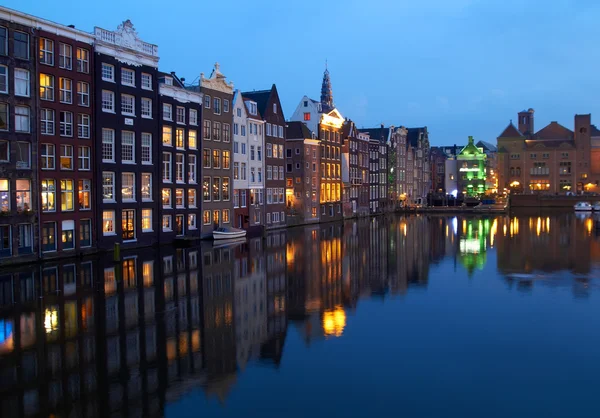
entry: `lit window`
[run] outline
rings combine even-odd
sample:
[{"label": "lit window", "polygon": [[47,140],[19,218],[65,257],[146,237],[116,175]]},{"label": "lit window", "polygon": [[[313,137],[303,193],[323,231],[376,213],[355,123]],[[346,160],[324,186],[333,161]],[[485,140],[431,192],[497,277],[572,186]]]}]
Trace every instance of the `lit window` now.
[{"label": "lit window", "polygon": [[169,188],[163,188],[162,191],[162,204],[164,208],[171,208],[172,206],[172,198],[171,189]]},{"label": "lit window", "polygon": [[172,128],[169,126],[163,126],[162,139],[162,141],[163,145],[168,146],[172,146]]},{"label": "lit window", "polygon": [[91,180],[87,179],[78,181],[78,196],[79,210],[91,210]]},{"label": "lit window", "polygon": [[152,209],[142,209],[142,232],[151,232],[153,231],[152,224]]},{"label": "lit window", "polygon": [[135,202],[135,173],[122,173],[122,202]]},{"label": "lit window", "polygon": [[73,170],[74,166],[73,161],[73,146],[69,145],[61,145],[60,148],[61,152],[60,159],[60,170]]},{"label": "lit window", "polygon": [[24,179],[16,179],[16,198],[17,212],[26,211],[31,211],[31,191],[30,180]]},{"label": "lit window", "polygon": [[189,214],[188,217],[188,227],[190,230],[194,230],[197,229],[196,222],[196,214]]},{"label": "lit window", "polygon": [[209,225],[211,222],[211,215],[210,210],[207,210],[203,211],[203,224],[205,225]]},{"label": "lit window", "polygon": [[[42,212],[55,212],[56,208],[55,204],[56,200],[56,184],[54,179],[43,179],[41,182],[41,186],[42,194],[41,192],[42,208]],[[2,185],[2,180],[0,180],[0,190]],[[1,192],[0,195],[1,198]]]},{"label": "lit window", "polygon": [[68,179],[64,179],[60,181],[61,193],[61,211],[65,212],[66,211],[74,211],[74,187],[73,180]]},{"label": "lit window", "polygon": [[189,130],[188,133],[188,145],[190,149],[197,149],[197,134],[196,130]]},{"label": "lit window", "polygon": [[142,173],[141,176],[141,193],[142,201],[152,201],[152,174],[150,173]]},{"label": "lit window", "polygon": [[163,231],[168,232],[172,231],[172,225],[171,223],[172,219],[171,215],[163,215],[162,220],[162,227]]},{"label": "lit window", "polygon": [[176,131],[176,147],[180,149],[184,149],[185,147],[185,130],[181,128],[177,128]]},{"label": "lit window", "polygon": [[115,221],[115,212],[113,211],[103,211],[103,235],[115,235],[114,223]]},{"label": "lit window", "polygon": [[40,100],[54,101],[54,76],[40,73]]},{"label": "lit window", "polygon": [[197,206],[196,193],[196,189],[192,188],[191,188],[189,189],[188,190],[188,207],[191,208],[196,208]]},{"label": "lit window", "polygon": [[89,73],[89,50],[88,50],[81,48],[77,48],[77,71],[83,73]]},{"label": "lit window", "polygon": [[176,198],[175,204],[177,208],[185,208],[185,206],[184,201],[185,203],[184,189],[176,189],[175,194],[175,200]]},{"label": "lit window", "polygon": [[107,202],[110,203],[115,201],[115,172],[103,172],[102,179],[103,177],[103,202]]}]

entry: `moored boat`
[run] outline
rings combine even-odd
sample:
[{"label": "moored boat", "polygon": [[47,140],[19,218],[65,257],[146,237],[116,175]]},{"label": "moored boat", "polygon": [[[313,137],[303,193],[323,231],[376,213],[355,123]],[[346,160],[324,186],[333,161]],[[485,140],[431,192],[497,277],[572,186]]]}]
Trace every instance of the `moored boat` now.
[{"label": "moored boat", "polygon": [[597,202],[592,205],[592,210],[596,212],[600,212],[600,202]]},{"label": "moored boat", "polygon": [[575,212],[576,211],[592,211],[592,205],[588,202],[579,202],[574,205]]},{"label": "moored boat", "polygon": [[246,231],[241,229],[221,227],[213,231],[213,239],[220,240],[242,238],[246,236]]}]

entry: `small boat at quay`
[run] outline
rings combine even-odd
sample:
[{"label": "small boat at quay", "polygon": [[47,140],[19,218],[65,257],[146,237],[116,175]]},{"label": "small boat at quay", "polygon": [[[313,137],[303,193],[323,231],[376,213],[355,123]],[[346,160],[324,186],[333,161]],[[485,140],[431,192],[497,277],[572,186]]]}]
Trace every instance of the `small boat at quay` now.
[{"label": "small boat at quay", "polygon": [[241,229],[221,227],[213,231],[213,240],[226,240],[242,238],[246,236],[246,231]]},{"label": "small boat at quay", "polygon": [[588,202],[579,202],[574,205],[575,212],[576,211],[592,211],[592,205]]},{"label": "small boat at quay", "polygon": [[592,210],[596,212],[600,212],[600,202],[597,202],[593,204],[592,209]]}]

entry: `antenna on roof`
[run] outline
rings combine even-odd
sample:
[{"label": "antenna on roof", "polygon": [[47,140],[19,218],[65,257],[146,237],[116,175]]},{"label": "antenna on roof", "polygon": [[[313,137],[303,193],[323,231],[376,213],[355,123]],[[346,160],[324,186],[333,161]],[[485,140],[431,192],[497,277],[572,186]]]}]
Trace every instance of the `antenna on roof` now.
[{"label": "antenna on roof", "polygon": [[327,57],[326,60],[326,71],[328,68]]}]

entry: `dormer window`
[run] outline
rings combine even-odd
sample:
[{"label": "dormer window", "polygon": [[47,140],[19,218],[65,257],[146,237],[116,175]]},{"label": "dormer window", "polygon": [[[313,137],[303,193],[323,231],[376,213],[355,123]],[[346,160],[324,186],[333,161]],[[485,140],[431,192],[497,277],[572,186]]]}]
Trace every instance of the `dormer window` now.
[{"label": "dormer window", "polygon": [[171,86],[173,85],[173,78],[171,77],[165,77],[165,84]]},{"label": "dormer window", "polygon": [[257,104],[252,102],[250,104],[250,114],[255,115],[257,114]]}]

